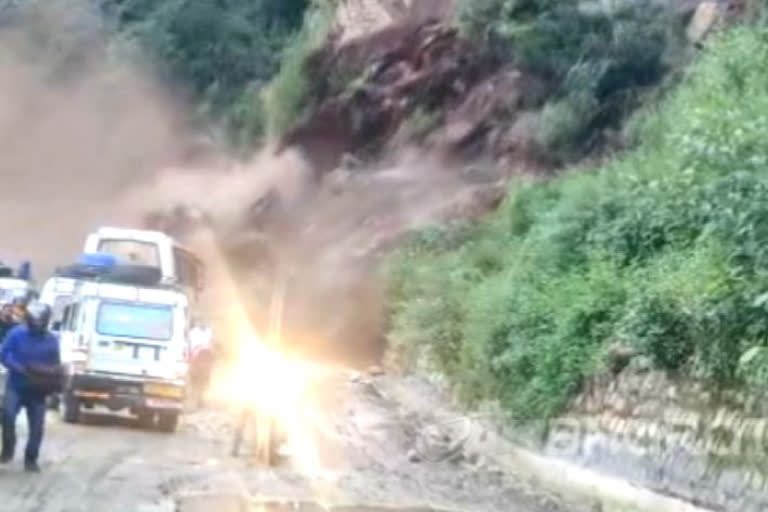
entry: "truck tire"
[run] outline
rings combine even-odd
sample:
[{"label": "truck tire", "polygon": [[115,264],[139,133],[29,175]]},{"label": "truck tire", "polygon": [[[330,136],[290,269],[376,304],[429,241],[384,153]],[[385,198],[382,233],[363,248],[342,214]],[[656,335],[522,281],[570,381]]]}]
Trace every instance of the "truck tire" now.
[{"label": "truck tire", "polygon": [[81,405],[79,399],[70,392],[66,392],[62,401],[63,409],[63,418],[64,422],[73,424],[79,422],[80,418],[80,411]]},{"label": "truck tire", "polygon": [[154,419],[155,415],[154,412],[148,409],[143,409],[138,411],[137,416],[137,421],[140,428],[145,429],[152,429],[154,426]]},{"label": "truck tire", "polygon": [[178,426],[180,413],[174,412],[162,412],[157,414],[157,426],[159,431],[167,433],[171,433],[175,432]]}]

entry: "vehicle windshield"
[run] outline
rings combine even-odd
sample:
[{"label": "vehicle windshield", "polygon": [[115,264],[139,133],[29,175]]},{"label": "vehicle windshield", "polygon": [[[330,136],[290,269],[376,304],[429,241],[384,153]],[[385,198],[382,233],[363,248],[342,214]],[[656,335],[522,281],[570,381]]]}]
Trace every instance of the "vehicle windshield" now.
[{"label": "vehicle windshield", "polygon": [[137,338],[162,341],[169,340],[173,333],[173,323],[172,308],[168,306],[160,306],[143,304],[103,302],[99,307],[96,330],[101,335]]},{"label": "vehicle windshield", "polygon": [[11,303],[16,299],[24,298],[28,290],[20,287],[21,288],[12,288],[0,289],[0,303],[6,304]]},{"label": "vehicle windshield", "polygon": [[159,267],[160,265],[160,259],[158,247],[156,243],[125,239],[104,239],[99,242],[98,250],[112,255],[127,263]]}]

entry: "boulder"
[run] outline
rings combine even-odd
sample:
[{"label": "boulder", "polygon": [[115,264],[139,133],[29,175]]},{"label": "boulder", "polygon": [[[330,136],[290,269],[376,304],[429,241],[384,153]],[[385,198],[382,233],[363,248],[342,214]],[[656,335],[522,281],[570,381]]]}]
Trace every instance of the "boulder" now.
[{"label": "boulder", "polygon": [[711,0],[700,2],[696,8],[693,16],[687,28],[686,35],[689,41],[695,44],[699,44],[707,35],[720,18],[721,12],[719,2]]}]

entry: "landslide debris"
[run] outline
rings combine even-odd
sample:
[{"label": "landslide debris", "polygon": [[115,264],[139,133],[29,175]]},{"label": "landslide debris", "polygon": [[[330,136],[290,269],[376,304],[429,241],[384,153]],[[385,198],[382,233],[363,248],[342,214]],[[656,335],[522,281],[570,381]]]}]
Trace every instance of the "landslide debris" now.
[{"label": "landslide debris", "polygon": [[[560,164],[542,149],[536,136],[544,107],[559,84],[509,63],[501,63],[492,53],[462,36],[454,26],[439,19],[414,17],[361,37],[350,38],[337,34],[308,58],[306,72],[311,85],[304,118],[263,155],[244,165],[232,180],[233,188],[226,215],[205,201],[231,172],[224,166],[217,167],[198,189],[197,197],[188,192],[167,202],[168,206],[147,213],[147,224],[183,236],[202,225],[212,230],[247,296],[265,296],[277,274],[289,275],[285,321],[296,339],[310,339],[313,346],[323,345],[323,339],[348,352],[362,341],[379,345],[383,314],[381,287],[373,272],[379,254],[397,244],[408,231],[431,224],[475,217],[495,208],[504,197],[506,181],[514,173],[550,174]],[[310,168],[291,193],[281,183],[291,172],[279,160],[297,148]],[[685,10],[693,20],[707,2],[699,2]],[[241,175],[264,176],[271,178],[252,185]],[[265,309],[268,300],[254,301],[253,310]]]},{"label": "landslide debris", "polygon": [[[490,161],[503,153],[526,152],[524,160],[530,161],[530,143],[522,128],[531,118],[516,113],[540,106],[546,90],[546,84],[516,69],[500,68],[488,52],[461,36],[456,27],[432,19],[418,23],[405,22],[388,27],[373,34],[340,44],[333,40],[309,58],[308,71],[313,88],[306,117],[282,138],[277,151],[293,146],[301,147],[321,175],[335,169],[347,153],[373,158],[394,153],[402,147],[415,144],[447,157],[459,157],[463,160],[486,153]],[[501,130],[492,121],[500,111],[506,112],[507,129]]]}]

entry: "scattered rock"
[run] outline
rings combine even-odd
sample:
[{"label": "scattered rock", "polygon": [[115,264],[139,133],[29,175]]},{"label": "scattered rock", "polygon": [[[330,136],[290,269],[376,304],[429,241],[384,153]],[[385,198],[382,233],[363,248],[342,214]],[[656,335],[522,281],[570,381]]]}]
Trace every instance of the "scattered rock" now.
[{"label": "scattered rock", "polygon": [[649,373],[653,368],[653,362],[649,357],[645,356],[637,356],[632,359],[629,364],[627,368],[628,371],[637,375]]},{"label": "scattered rock", "polygon": [[720,9],[717,1],[704,1],[699,4],[694,13],[693,17],[688,26],[686,34],[688,39],[691,43],[698,44],[704,39],[718,20],[720,16]]},{"label": "scattered rock", "polygon": [[630,363],[634,357],[638,355],[637,350],[633,347],[616,342],[609,346],[606,351],[606,356],[608,365],[611,371],[615,374],[622,372]]},{"label": "scattered rock", "polygon": [[408,453],[408,458],[409,462],[414,463],[419,463],[423,461],[423,460],[420,454],[417,450],[413,449],[410,449]]},{"label": "scattered rock", "polygon": [[369,367],[367,373],[371,376],[381,376],[385,374],[383,368],[377,365],[376,365]]},{"label": "scattered rock", "polygon": [[466,120],[456,120],[447,125],[444,129],[444,134],[441,143],[450,146],[460,146],[470,139],[474,133],[478,130],[479,126]]},{"label": "scattered rock", "polygon": [[620,417],[626,417],[631,415],[632,409],[630,402],[624,397],[620,396],[614,396],[611,401],[611,408],[616,415]]},{"label": "scattered rock", "polygon": [[673,385],[674,386],[671,386],[667,389],[666,394],[667,399],[672,400],[670,401],[675,401],[677,400],[679,395],[677,387]]},{"label": "scattered rock", "polygon": [[[322,176],[337,167],[347,153],[381,150],[416,109],[421,107],[429,111],[456,105],[469,88],[487,75],[492,68],[490,59],[461,36],[453,26],[432,20],[424,22],[408,21],[341,45],[329,44],[309,58],[309,68],[315,88],[312,93],[317,106],[311,116],[287,133],[278,146],[278,152],[290,146],[300,146]],[[340,68],[359,78],[352,92],[333,75]]]},{"label": "scattered rock", "polygon": [[350,171],[359,170],[364,167],[364,162],[359,158],[349,153],[344,153],[342,156],[340,166],[342,169]]},{"label": "scattered rock", "polygon": [[465,462],[470,465],[474,466],[477,468],[482,466],[482,461],[483,463],[481,456],[477,453],[472,452],[474,453],[466,454],[465,457]]},{"label": "scattered rock", "polygon": [[484,183],[490,183],[498,181],[500,177],[500,174],[491,161],[483,164],[475,164],[464,167],[461,171],[461,175],[463,180],[469,183],[479,184]]}]

